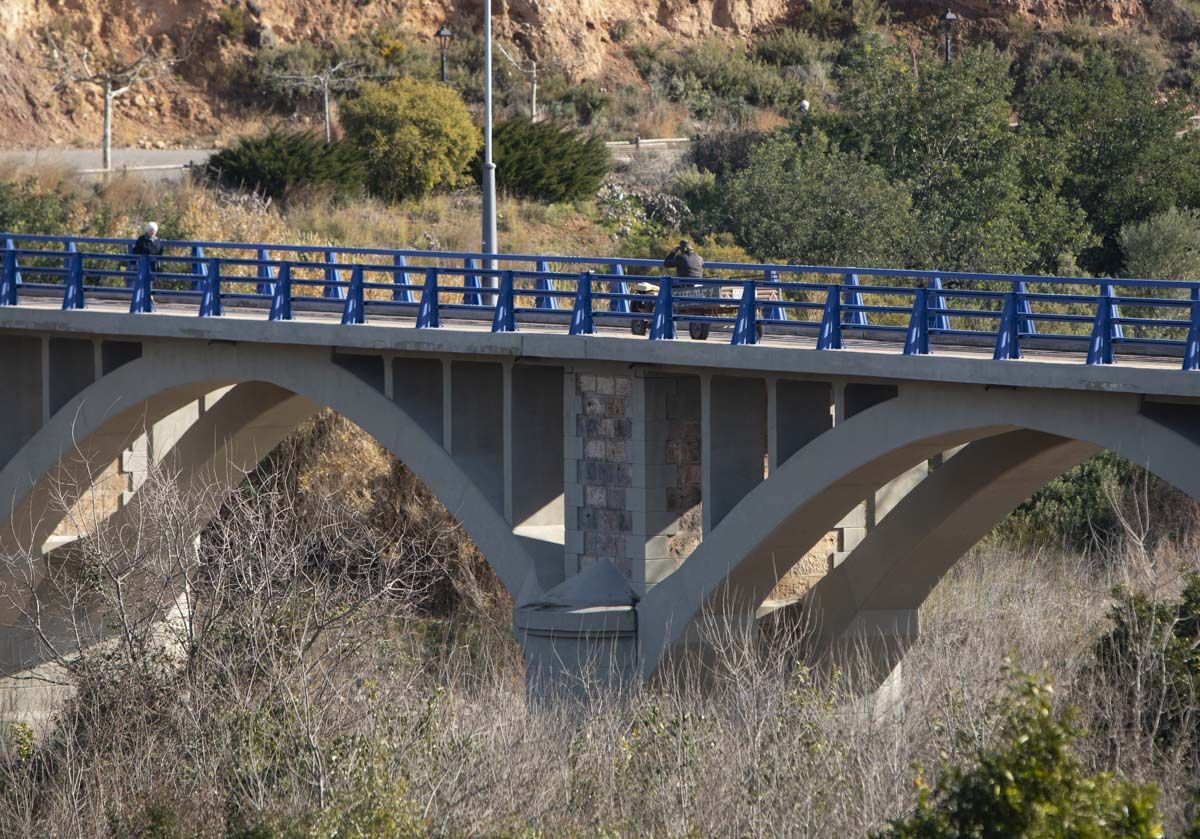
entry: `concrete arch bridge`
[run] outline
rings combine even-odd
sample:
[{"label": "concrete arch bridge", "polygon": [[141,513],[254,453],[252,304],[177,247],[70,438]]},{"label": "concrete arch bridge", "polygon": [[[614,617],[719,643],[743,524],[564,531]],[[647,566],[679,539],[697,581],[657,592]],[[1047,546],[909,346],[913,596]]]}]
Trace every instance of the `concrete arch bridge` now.
[{"label": "concrete arch bridge", "polygon": [[[871,650],[876,678],[885,679],[920,632],[920,604],[960,555],[1038,488],[1098,450],[1112,450],[1200,499],[1200,293],[1194,284],[1124,281],[1117,287],[1092,281],[802,266],[720,265],[721,278],[684,287],[662,279],[647,261],[511,255],[496,257],[404,251],[321,251],[223,243],[171,243],[160,264],[128,256],[126,241],[0,236],[0,392],[7,396],[0,421],[0,672],[11,675],[40,666],[49,651],[29,623],[29,606],[48,557],[64,542],[62,509],[115,472],[124,490],[107,515],[137,510],[139,462],[172,458],[183,494],[202,478],[232,491],[258,460],[314,412],[329,406],[357,424],[412,469],[459,520],[515,600],[514,623],[532,686],[571,685],[581,678],[643,681],[702,646],[701,627],[711,616],[751,622],[767,601],[804,593],[818,653],[851,644]],[[676,327],[698,323],[728,342],[676,339]],[[21,694],[9,690],[9,709],[20,710]],[[630,334],[645,317],[650,335]]]}]

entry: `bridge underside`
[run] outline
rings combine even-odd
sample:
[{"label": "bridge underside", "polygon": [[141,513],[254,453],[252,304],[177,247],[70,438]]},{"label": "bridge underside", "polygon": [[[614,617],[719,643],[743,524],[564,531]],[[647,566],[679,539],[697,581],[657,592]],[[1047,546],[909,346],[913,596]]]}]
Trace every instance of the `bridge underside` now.
[{"label": "bridge underside", "polygon": [[[878,366],[871,353],[837,352],[835,370],[823,374],[761,350],[743,352],[737,369],[721,363],[723,349],[661,342],[657,357],[629,360],[597,338],[587,354],[544,341],[535,354],[511,336],[445,333],[425,345],[368,340],[330,349],[344,333],[336,326],[306,342],[284,343],[262,323],[257,341],[216,341],[191,327],[170,335],[140,335],[136,315],[65,330],[0,325],[0,392],[13,395],[0,421],[0,675],[29,671],[71,650],[71,616],[46,620],[46,581],[59,566],[56,549],[100,523],[144,520],[148,513],[137,489],[147,464],[162,464],[185,497],[195,497],[197,529],[217,512],[220,501],[283,438],[322,407],[332,408],[362,428],[414,471],[462,524],[515,600],[514,628],[526,652],[529,683],[538,690],[576,689],[589,678],[608,684],[641,682],[705,649],[706,621],[745,623],[776,608],[807,626],[814,656],[866,651],[870,680],[883,680],[919,634],[919,606],[958,558],[1033,491],[1096,451],[1110,448],[1200,499],[1200,409],[1191,387],[1142,392],[1125,382],[1102,389],[1048,366],[1032,370],[1029,387],[998,387],[960,367],[941,368],[937,376]],[[27,701],[9,690],[10,713]],[[105,621],[89,616],[99,638]]]}]

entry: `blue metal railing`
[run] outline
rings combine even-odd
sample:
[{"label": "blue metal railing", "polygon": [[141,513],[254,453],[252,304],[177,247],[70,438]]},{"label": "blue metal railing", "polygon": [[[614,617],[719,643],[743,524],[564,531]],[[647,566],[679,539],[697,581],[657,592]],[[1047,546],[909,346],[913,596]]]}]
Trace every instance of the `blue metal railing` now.
[{"label": "blue metal railing", "polygon": [[1036,340],[1038,348],[1079,350],[1088,364],[1114,364],[1119,351],[1181,356],[1184,370],[1200,370],[1200,283],[1155,280],[1070,278],[961,272],[771,264],[709,263],[708,269],[726,276],[664,283],[660,261],[640,259],[451,252],[247,243],[164,241],[163,256],[131,255],[132,240],[0,233],[0,306],[18,306],[24,294],[61,294],[63,310],[84,309],[89,297],[128,299],[130,313],[152,313],[156,300],[191,300],[202,317],[221,317],[227,304],[262,305],[271,321],[291,320],[294,306],[340,311],[342,324],[365,324],[369,313],[414,315],[417,328],[437,328],[447,319],[488,317],[495,332],[513,332],[521,322],[562,323],[571,335],[593,334],[599,321],[628,323],[652,340],[672,339],[682,324],[696,337],[706,337],[711,327],[729,328],[733,345],[756,345],[764,332],[815,336],[818,350],[843,349],[845,335],[895,341],[906,355],[928,355],[936,344],[989,343],[997,360],[1020,359],[1023,345]]}]

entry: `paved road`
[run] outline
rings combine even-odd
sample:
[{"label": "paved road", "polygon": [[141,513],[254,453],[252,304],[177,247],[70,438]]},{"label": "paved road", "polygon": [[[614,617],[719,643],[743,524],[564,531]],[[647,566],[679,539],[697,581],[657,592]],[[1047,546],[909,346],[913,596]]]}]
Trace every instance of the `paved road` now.
[{"label": "paved road", "polygon": [[[63,167],[75,170],[99,169],[102,164],[101,150],[61,149],[45,149],[33,151],[0,151],[0,165],[39,165]],[[178,149],[156,150],[134,149],[113,149],[113,161],[115,170],[127,166],[182,166],[188,163],[198,165],[203,164],[214,151],[207,149]],[[179,168],[136,171],[128,173],[151,180],[181,180],[187,170]],[[97,178],[101,175],[83,175],[87,177]]]}]

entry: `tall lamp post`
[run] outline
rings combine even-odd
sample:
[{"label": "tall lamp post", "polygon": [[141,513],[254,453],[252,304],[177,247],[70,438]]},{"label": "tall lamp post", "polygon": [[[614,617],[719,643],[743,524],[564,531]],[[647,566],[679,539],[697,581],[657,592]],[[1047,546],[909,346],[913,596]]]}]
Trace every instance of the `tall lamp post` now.
[{"label": "tall lamp post", "polygon": [[454,35],[444,23],[435,34],[435,38],[438,40],[440,49],[440,81],[445,84],[448,80],[447,67],[447,50],[449,42]]},{"label": "tall lamp post", "polygon": [[951,63],[952,59],[952,54],[953,34],[955,25],[960,18],[951,10],[947,10],[945,14],[941,17],[944,34],[944,59],[947,64]]},{"label": "tall lamp post", "polygon": [[[492,156],[493,94],[492,37],[492,17],[491,0],[483,0],[484,16],[484,156],[482,174],[482,252],[489,255],[498,253],[497,242],[495,166]],[[496,278],[490,274],[485,281],[486,286],[494,288],[498,286]],[[495,270],[495,259],[486,260],[485,269]]]}]

